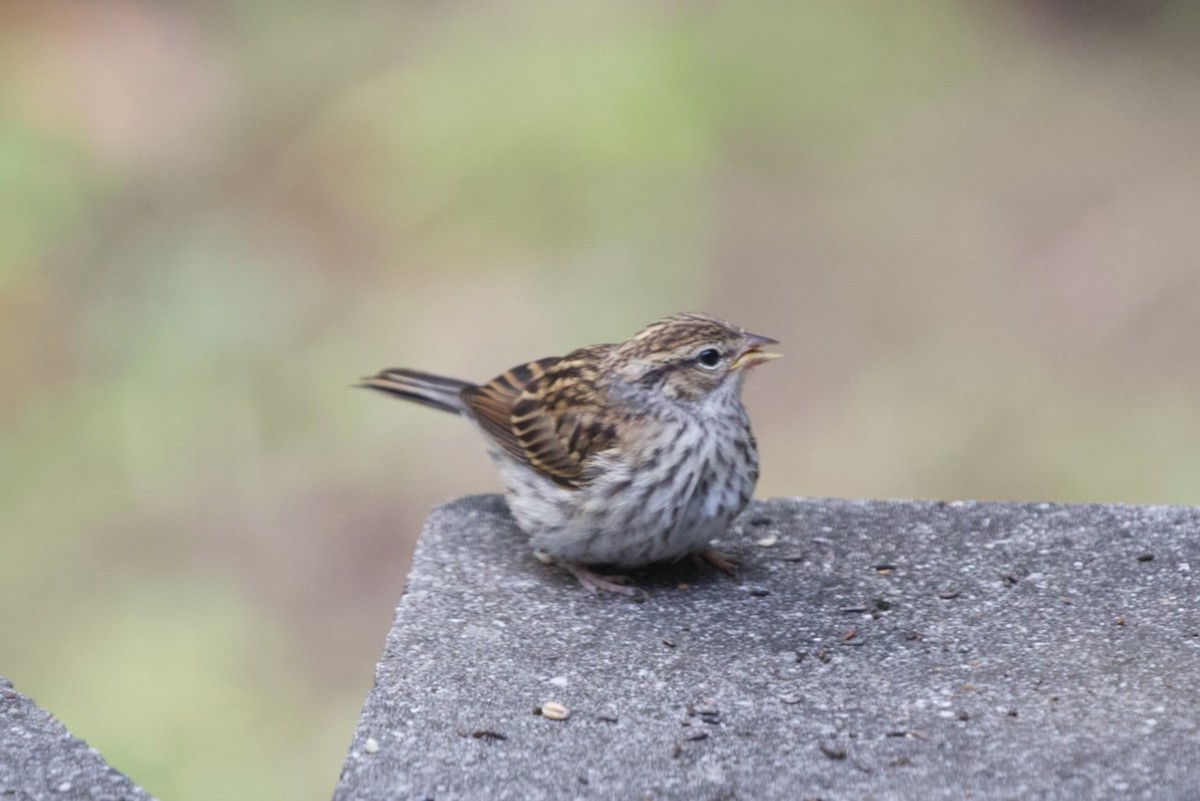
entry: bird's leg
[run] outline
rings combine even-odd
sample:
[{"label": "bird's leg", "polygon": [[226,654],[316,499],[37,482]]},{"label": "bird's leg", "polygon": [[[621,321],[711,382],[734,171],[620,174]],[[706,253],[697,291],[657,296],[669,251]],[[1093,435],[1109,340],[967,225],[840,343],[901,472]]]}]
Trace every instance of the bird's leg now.
[{"label": "bird's leg", "polygon": [[712,548],[707,548],[695,555],[717,569],[731,576],[736,575],[736,570],[740,565],[740,561],[736,556],[723,553]]},{"label": "bird's leg", "polygon": [[595,595],[601,590],[634,598],[645,597],[645,592],[639,588],[631,584],[629,577],[620,575],[610,576],[603,576],[592,571],[579,563],[571,562],[563,562],[564,566],[573,574],[583,587]]}]

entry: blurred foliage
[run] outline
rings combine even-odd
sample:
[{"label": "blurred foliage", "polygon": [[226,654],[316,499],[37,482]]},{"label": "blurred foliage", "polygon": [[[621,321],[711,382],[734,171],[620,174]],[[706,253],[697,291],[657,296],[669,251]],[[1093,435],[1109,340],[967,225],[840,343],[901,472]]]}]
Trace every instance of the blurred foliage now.
[{"label": "blurred foliage", "polygon": [[522,360],[624,336],[667,312],[702,307],[784,341],[788,357],[757,374],[747,393],[764,453],[760,494],[955,497],[1194,504],[1200,501],[1200,362],[1196,352],[1200,254],[1200,15],[1183,0],[1140,4],[1051,2],[615,3],[178,2],[48,0],[0,5],[0,643],[0,670],[152,792],[165,798],[329,797],[425,511],[437,501],[498,486],[473,432],[455,421],[346,390],[357,376],[394,363],[481,379]]}]

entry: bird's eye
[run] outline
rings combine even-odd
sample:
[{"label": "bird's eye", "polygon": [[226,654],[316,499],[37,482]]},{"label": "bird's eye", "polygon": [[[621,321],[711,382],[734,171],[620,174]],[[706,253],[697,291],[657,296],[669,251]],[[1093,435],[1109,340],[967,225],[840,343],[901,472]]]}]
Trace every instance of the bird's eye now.
[{"label": "bird's eye", "polygon": [[721,355],[720,351],[714,348],[706,348],[698,353],[696,358],[700,365],[709,369],[715,368],[721,362]]}]

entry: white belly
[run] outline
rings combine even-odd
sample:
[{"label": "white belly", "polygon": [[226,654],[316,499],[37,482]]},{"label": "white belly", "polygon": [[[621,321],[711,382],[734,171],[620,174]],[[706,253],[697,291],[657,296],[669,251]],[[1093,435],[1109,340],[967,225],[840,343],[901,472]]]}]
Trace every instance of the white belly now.
[{"label": "white belly", "polygon": [[[530,537],[532,547],[564,560],[586,564],[611,564],[621,567],[635,567],[704,550],[712,539],[721,535],[750,499],[757,476],[757,454],[752,438],[747,444],[732,425],[726,430],[689,422],[694,427],[693,447],[689,453],[677,453],[673,461],[661,456],[649,459],[656,443],[649,442],[635,465],[624,462],[611,452],[599,455],[599,477],[581,489],[563,488],[503,454],[493,453],[508,491],[506,499],[516,521]],[[661,445],[675,438],[673,431],[663,432]]]}]

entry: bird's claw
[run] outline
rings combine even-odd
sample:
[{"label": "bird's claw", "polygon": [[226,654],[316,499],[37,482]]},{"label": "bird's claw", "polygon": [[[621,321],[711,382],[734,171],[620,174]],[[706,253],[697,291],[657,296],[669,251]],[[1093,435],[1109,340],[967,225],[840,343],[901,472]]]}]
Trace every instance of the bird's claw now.
[{"label": "bird's claw", "polygon": [[736,556],[723,553],[712,548],[706,548],[697,555],[712,566],[721,571],[731,576],[736,575],[736,569],[742,564]]},{"label": "bird's claw", "polygon": [[644,590],[632,584],[632,580],[628,576],[620,575],[602,576],[577,563],[565,563],[566,568],[571,572],[584,588],[594,595],[598,595],[600,590],[626,596],[638,600],[644,600],[648,597]]}]

